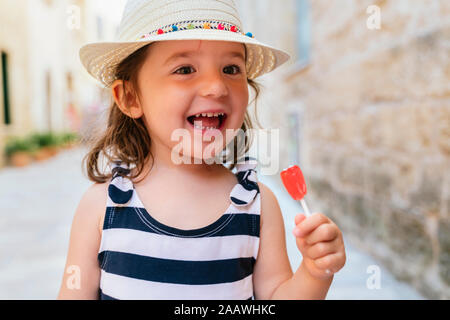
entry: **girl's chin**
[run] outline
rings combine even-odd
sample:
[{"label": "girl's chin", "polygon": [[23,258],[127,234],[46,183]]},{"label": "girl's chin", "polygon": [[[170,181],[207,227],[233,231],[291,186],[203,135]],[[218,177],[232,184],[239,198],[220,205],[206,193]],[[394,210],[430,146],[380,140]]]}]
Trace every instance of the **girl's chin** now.
[{"label": "girl's chin", "polygon": [[[218,141],[216,142],[212,142],[197,140],[191,139],[190,141],[184,144],[181,142],[175,146],[172,150],[172,159],[176,158],[178,162],[179,161],[186,163],[201,163],[201,161],[219,161],[222,157],[221,156],[224,152],[226,145]],[[217,160],[214,158],[218,158]]]},{"label": "girl's chin", "polygon": [[[205,153],[201,155],[197,153],[191,153],[187,152],[180,155],[176,162],[176,163],[181,164],[181,163],[186,164],[204,164],[202,163],[211,164],[222,164],[222,159],[223,158],[214,156],[214,152],[210,153]],[[219,154],[221,153],[220,151]]]}]

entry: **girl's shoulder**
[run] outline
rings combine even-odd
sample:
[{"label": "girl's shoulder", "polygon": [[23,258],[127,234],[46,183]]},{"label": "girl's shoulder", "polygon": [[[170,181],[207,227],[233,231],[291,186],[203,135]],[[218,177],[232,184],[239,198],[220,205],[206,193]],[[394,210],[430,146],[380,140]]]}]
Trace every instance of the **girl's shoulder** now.
[{"label": "girl's shoulder", "polygon": [[103,225],[103,222],[106,210],[107,200],[107,194],[108,190],[109,182],[103,183],[94,183],[86,190],[81,199],[79,204],[79,208],[83,208],[86,212],[85,213],[87,219],[94,219],[98,225],[99,232],[101,233]]}]

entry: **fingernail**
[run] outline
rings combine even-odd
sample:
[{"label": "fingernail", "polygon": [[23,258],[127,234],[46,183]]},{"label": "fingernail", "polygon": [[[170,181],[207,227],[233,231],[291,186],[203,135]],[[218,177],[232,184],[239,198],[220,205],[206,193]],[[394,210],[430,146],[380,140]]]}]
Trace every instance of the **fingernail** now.
[{"label": "fingernail", "polygon": [[297,237],[301,236],[300,235],[300,230],[298,228],[294,228],[293,230],[293,234]]},{"label": "fingernail", "polygon": [[325,270],[326,274],[331,274],[331,271],[328,269]]}]

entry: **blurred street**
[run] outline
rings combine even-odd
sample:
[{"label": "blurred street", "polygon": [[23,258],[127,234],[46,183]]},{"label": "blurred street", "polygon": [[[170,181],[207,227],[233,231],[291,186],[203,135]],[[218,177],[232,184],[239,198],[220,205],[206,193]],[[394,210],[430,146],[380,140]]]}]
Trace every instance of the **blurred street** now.
[{"label": "blurred street", "polygon": [[[85,152],[81,147],[63,152],[47,162],[34,164],[22,169],[6,168],[0,172],[0,238],[0,299],[55,299],[58,293],[66,257],[72,219],[77,205],[83,193],[92,183],[82,175],[81,160]],[[327,298],[332,299],[424,299],[413,288],[396,280],[381,264],[363,252],[359,251],[346,241],[347,257],[347,264],[336,276]],[[280,181],[266,176],[259,176],[260,180],[271,188],[277,197],[284,215],[287,237],[288,253],[294,270],[299,265],[301,257],[297,250],[292,232],[294,215],[301,211],[301,207],[283,190]],[[368,289],[366,283],[371,274],[367,273],[367,267],[376,265],[381,269],[380,289]]]}]

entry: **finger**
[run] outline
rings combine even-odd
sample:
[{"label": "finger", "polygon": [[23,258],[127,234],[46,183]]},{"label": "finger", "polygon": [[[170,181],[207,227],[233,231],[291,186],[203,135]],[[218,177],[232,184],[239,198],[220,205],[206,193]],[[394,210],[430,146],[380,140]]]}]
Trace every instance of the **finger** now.
[{"label": "finger", "polygon": [[311,246],[307,245],[306,248],[305,252],[308,257],[314,260],[318,259],[331,254],[337,252],[338,246],[337,242],[335,239],[334,241],[322,242],[317,243]]},{"label": "finger", "polygon": [[345,263],[345,259],[343,256],[342,252],[337,252],[330,254],[320,258],[314,260],[314,265],[315,263],[316,267],[322,270],[327,270],[327,269],[334,273],[341,269],[342,268],[344,263]]},{"label": "finger", "polygon": [[308,247],[307,243],[306,245],[306,240],[303,238],[296,237],[296,243],[297,247],[301,253],[303,255],[301,256],[306,256],[306,251]]},{"label": "finger", "polygon": [[301,237],[305,237],[320,225],[324,223],[328,223],[330,221],[327,217],[320,213],[315,213],[303,221],[298,225],[296,227],[298,230],[297,236]]},{"label": "finger", "polygon": [[297,214],[295,217],[295,225],[297,225],[302,222],[302,221],[306,219],[306,216],[303,214]]},{"label": "finger", "polygon": [[339,232],[338,231],[334,224],[329,223],[325,223],[320,225],[314,230],[306,237],[306,241],[308,245],[313,245],[319,242],[325,241],[329,241],[333,240],[338,237]]}]

